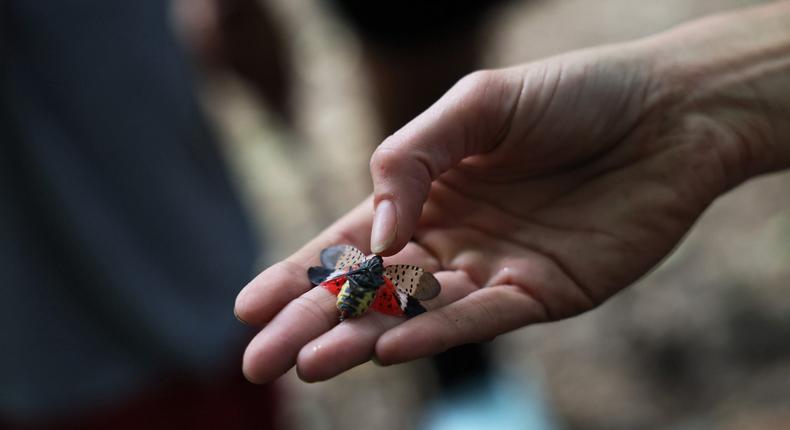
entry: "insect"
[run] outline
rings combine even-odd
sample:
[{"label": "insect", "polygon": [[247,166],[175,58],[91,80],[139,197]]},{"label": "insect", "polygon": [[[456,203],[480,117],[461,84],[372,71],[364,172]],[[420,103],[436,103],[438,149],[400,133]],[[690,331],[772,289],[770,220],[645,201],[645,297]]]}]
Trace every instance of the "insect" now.
[{"label": "insect", "polygon": [[337,296],[336,305],[340,313],[339,317],[340,321],[361,316],[370,308],[382,313],[390,315],[412,317],[425,312],[425,308],[420,304],[419,300],[429,300],[437,296],[441,289],[440,284],[433,275],[419,267],[411,265],[391,265],[385,267],[381,256],[373,255],[368,257],[360,250],[350,245],[336,245],[323,250],[320,255],[321,265],[308,268],[308,276],[312,284],[322,286]]}]

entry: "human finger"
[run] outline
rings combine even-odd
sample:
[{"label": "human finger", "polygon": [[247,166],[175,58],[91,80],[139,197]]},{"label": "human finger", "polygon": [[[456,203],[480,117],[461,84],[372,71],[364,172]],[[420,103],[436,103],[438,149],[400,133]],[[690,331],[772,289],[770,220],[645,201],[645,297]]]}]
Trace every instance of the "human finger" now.
[{"label": "human finger", "polygon": [[329,246],[346,243],[360,247],[364,251],[368,248],[371,220],[371,201],[369,197],[350,212],[288,258],[266,269],[244,287],[236,298],[235,311],[237,318],[251,325],[262,325],[267,323],[290,301],[312,288],[306,273],[309,266],[319,264],[320,251]]},{"label": "human finger", "polygon": [[255,383],[264,383],[272,381],[294,366],[298,354],[305,344],[335,326],[338,322],[335,296],[323,288],[314,288],[289,302],[252,340],[245,351],[243,361],[243,373],[248,380]]},{"label": "human finger", "polygon": [[504,70],[476,72],[464,78],[431,107],[383,142],[373,154],[370,165],[374,188],[375,212],[371,238],[371,248],[373,252],[389,255],[398,251],[410,240],[429,192],[432,181],[470,155],[484,153],[493,148],[506,132],[520,96],[521,75]]},{"label": "human finger", "polygon": [[[380,336],[392,328],[404,322],[404,318],[391,316],[375,312],[369,312],[362,317],[345,321],[308,343],[299,353],[297,360],[297,367],[300,378],[310,382],[328,379],[367,361],[373,356],[376,343]],[[442,286],[442,293],[434,299],[423,303],[430,313],[432,309],[439,308],[460,299],[478,288],[464,272],[459,271],[437,272],[435,276]]]},{"label": "human finger", "polygon": [[546,315],[543,306],[518,286],[502,285],[477,290],[457,301],[403,323],[382,334],[375,346],[375,353],[379,361],[385,364],[394,364],[437,354],[457,345],[488,340],[507,332],[534,323],[545,321]]},{"label": "human finger", "polygon": [[[306,343],[332,328],[338,321],[335,296],[323,288],[311,288],[307,279],[304,267],[298,256],[293,260],[289,259],[270,268],[259,280],[260,284],[253,285],[253,303],[246,302],[242,315],[256,318],[256,322],[263,322],[268,313],[272,313],[273,319],[250,343],[244,355],[243,372],[250,381],[261,383],[275,379],[294,365],[299,351]],[[436,267],[436,262],[431,263],[432,258],[419,246],[413,244],[393,259],[408,259],[407,261],[419,261]],[[276,307],[277,301],[266,295],[281,291],[277,298],[288,301],[282,309]],[[304,249],[314,248],[318,249],[336,243],[330,240],[329,244],[322,241],[307,245]],[[291,295],[303,288],[307,291],[295,298]],[[344,227],[343,223],[339,223],[340,228]],[[303,253],[305,258],[310,254]]]}]

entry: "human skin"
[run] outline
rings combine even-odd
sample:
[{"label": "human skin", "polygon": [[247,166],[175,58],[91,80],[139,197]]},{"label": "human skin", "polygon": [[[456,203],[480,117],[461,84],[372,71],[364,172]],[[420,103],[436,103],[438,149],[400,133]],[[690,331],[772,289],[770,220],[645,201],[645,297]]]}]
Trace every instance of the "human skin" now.
[{"label": "human skin", "polygon": [[[757,175],[790,167],[790,1],[705,18],[646,39],[580,51],[506,69],[476,72],[466,77],[425,112],[383,142],[370,160],[375,194],[289,258],[265,270],[243,289],[236,301],[236,316],[250,324],[264,327],[247,348],[242,369],[250,381],[261,383],[273,380],[295,365],[302,380],[325,380],[372,358],[385,365],[429,356],[464,343],[484,341],[529,324],[567,318],[592,309],[648,272],[670,253],[701,214],[720,194]],[[429,312],[408,320],[370,312],[361,318],[338,323],[335,297],[322,288],[312,288],[305,274],[324,247],[346,242],[390,257],[385,262],[410,262],[434,272],[442,285],[442,294],[425,304]]]}]

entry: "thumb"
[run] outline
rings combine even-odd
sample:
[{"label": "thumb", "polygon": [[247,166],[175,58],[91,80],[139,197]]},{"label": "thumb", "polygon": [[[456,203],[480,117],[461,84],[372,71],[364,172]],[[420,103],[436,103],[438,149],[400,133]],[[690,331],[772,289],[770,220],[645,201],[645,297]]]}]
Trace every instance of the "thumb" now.
[{"label": "thumb", "polygon": [[511,69],[475,72],[463,78],[431,107],[388,138],[378,147],[372,156],[370,166],[374,189],[374,205],[375,211],[371,234],[371,250],[375,253],[389,255],[396,253],[406,245],[412,236],[430,191],[432,181],[461,162],[466,157],[491,151],[506,135],[518,104],[522,87],[522,77]]}]

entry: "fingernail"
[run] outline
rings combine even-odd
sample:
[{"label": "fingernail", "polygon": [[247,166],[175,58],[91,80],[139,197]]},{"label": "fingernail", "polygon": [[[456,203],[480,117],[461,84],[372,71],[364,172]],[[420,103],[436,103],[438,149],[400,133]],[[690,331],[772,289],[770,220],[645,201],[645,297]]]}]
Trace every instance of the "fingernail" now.
[{"label": "fingernail", "polygon": [[241,318],[238,314],[235,308],[234,311],[234,315],[237,320],[242,323],[246,325],[248,325],[248,323]]},{"label": "fingernail", "polygon": [[395,239],[397,230],[397,215],[395,205],[389,200],[382,200],[377,206],[375,210],[371,235],[371,251],[376,254],[381,253],[389,247]]},{"label": "fingernail", "polygon": [[238,294],[234,304],[234,308],[233,312],[236,319],[242,323],[247,324],[249,324],[241,318],[238,313],[238,309],[243,305],[244,300],[243,296],[246,288],[245,288]]}]

